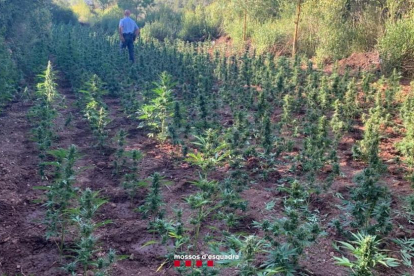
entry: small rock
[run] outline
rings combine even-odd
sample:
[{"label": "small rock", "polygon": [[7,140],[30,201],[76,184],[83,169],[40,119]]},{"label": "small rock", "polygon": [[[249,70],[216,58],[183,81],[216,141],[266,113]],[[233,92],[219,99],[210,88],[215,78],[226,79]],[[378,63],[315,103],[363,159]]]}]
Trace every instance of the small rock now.
[{"label": "small rock", "polygon": [[20,269],[22,267],[19,265],[17,265],[17,269]]},{"label": "small rock", "polygon": [[330,256],[333,257],[334,256],[334,252],[330,252]]},{"label": "small rock", "polygon": [[130,260],[134,260],[134,254],[131,254],[129,257]]},{"label": "small rock", "polygon": [[116,208],[116,204],[115,203],[111,203],[110,206],[114,208]]},{"label": "small rock", "polygon": [[121,246],[120,251],[124,253],[126,250],[126,248],[125,247],[122,247]]}]

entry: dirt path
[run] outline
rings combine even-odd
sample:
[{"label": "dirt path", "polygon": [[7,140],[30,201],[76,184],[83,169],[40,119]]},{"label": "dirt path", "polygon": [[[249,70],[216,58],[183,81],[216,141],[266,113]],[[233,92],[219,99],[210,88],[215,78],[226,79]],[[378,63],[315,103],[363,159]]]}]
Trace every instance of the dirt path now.
[{"label": "dirt path", "polygon": [[[58,256],[54,246],[43,238],[43,227],[36,222],[43,214],[41,205],[32,202],[42,193],[32,189],[33,186],[41,185],[42,182],[37,172],[38,158],[35,144],[31,140],[30,131],[31,127],[28,122],[26,115],[30,105],[14,102],[5,109],[0,118],[0,225],[0,274],[12,275],[23,274],[29,271],[36,275],[49,274],[50,269],[57,260]],[[40,270],[32,270],[36,267],[41,268]]]}]

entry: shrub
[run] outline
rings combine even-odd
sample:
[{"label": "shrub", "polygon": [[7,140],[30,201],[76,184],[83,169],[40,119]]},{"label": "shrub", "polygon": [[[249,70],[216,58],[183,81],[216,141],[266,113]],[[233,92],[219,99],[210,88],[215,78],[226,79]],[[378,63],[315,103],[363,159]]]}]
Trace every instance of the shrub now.
[{"label": "shrub", "polygon": [[394,68],[407,74],[414,75],[414,16],[410,16],[402,19],[396,22],[388,22],[386,25],[386,33],[378,40],[378,49],[383,60],[383,69],[390,74]]},{"label": "shrub", "polygon": [[220,19],[216,19],[212,18],[211,14],[206,13],[205,9],[199,4],[194,11],[190,10],[186,11],[183,16],[182,24],[182,28],[179,34],[179,37],[187,41],[200,41],[213,38],[218,38],[219,34]]},{"label": "shrub", "polygon": [[273,48],[282,49],[288,44],[291,37],[290,28],[284,28],[287,26],[281,26],[282,22],[271,20],[269,20],[262,24],[254,24],[254,28],[251,36],[252,42],[254,46],[258,53],[263,53],[268,50]]},{"label": "shrub", "polygon": [[174,39],[177,37],[181,27],[181,14],[172,10],[172,9],[165,5],[160,5],[158,9],[150,12],[146,15],[145,22],[146,20],[145,28],[143,28],[141,34],[143,38],[147,39],[151,37],[155,38],[161,41],[165,40],[166,38],[170,39]]},{"label": "shrub", "polygon": [[102,29],[103,31],[107,32],[112,33],[118,29],[119,22],[121,15],[122,17],[123,12],[119,7],[115,6],[111,8],[106,10],[101,14],[95,18],[94,19],[94,26],[95,26]]},{"label": "shrub", "polygon": [[76,23],[78,20],[76,16],[73,11],[69,9],[56,4],[52,3],[50,9],[52,17],[52,22],[59,24],[61,24]]}]

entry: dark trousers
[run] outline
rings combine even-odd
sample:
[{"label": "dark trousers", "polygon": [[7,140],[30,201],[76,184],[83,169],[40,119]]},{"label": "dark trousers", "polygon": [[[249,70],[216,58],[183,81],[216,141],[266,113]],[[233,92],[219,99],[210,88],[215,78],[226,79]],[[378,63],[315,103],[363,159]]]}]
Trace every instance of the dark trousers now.
[{"label": "dark trousers", "polygon": [[121,44],[121,49],[123,49],[128,48],[129,56],[129,60],[132,62],[134,62],[134,46],[135,34],[129,33],[123,34],[124,40]]}]

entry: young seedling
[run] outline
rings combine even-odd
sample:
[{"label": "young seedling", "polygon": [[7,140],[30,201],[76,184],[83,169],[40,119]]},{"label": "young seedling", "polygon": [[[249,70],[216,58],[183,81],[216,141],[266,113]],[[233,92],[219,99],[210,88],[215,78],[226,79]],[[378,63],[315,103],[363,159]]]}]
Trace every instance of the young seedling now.
[{"label": "young seedling", "polygon": [[142,213],[144,217],[151,217],[152,221],[149,222],[150,228],[155,222],[157,218],[162,218],[164,211],[161,209],[163,205],[161,191],[161,182],[162,178],[158,173],[154,173],[152,177],[152,181],[149,194],[147,196],[144,204],[136,209]]},{"label": "young seedling", "polygon": [[135,197],[138,190],[140,188],[148,186],[148,185],[147,181],[139,179],[138,169],[138,165],[139,161],[143,158],[143,153],[137,150],[132,150],[134,151],[128,152],[127,156],[128,154],[132,160],[132,164],[130,173],[125,174],[124,179],[122,183],[123,188],[127,191],[131,199]]},{"label": "young seedling", "polygon": [[118,175],[119,171],[126,165],[125,146],[125,141],[127,134],[125,130],[121,129],[117,134],[115,137],[115,141],[117,145],[117,149],[115,153],[115,158],[113,162],[113,168],[114,166],[113,173],[114,175]]}]

